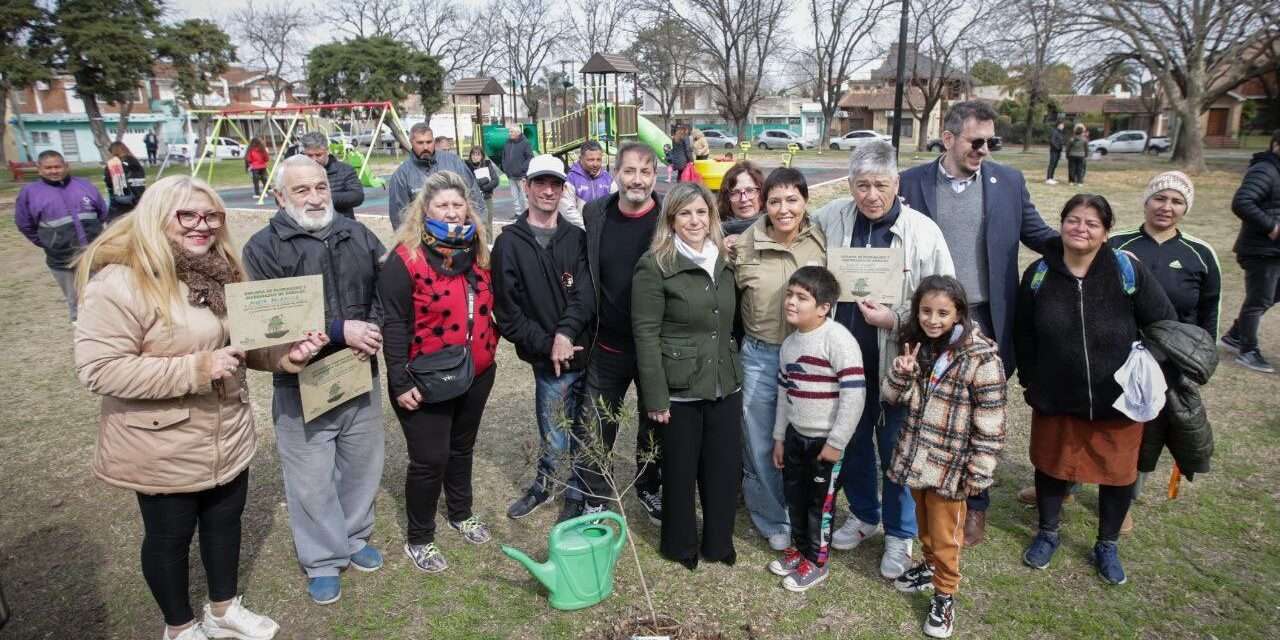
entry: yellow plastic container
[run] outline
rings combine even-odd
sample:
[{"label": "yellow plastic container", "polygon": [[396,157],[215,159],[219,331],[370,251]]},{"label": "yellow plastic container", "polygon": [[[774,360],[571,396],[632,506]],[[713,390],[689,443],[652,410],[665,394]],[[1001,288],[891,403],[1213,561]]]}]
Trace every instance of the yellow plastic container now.
[{"label": "yellow plastic container", "polygon": [[695,168],[701,176],[706,187],[714,192],[720,189],[725,173],[736,163],[731,161],[708,160],[695,160],[694,164]]}]

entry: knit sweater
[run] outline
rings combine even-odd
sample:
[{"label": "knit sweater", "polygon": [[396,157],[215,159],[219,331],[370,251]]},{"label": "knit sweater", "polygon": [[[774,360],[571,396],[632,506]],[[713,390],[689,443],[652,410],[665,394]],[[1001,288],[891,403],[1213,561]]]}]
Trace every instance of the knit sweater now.
[{"label": "knit sweater", "polygon": [[805,437],[826,438],[826,444],[840,450],[844,449],[861,417],[865,401],[865,379],[861,351],[857,343],[847,329],[837,322],[827,320],[810,332],[795,331],[784,340],[779,355],[779,392],[773,436],[776,441],[783,441],[788,424]]}]

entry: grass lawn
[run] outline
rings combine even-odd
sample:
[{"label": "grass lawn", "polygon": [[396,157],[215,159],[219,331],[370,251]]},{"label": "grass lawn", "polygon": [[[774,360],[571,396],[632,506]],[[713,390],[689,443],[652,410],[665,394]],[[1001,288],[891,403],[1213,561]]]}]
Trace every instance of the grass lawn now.
[{"label": "grass lawn", "polygon": [[[1225,359],[1205,394],[1217,436],[1214,472],[1199,477],[1172,502],[1163,495],[1171,464],[1167,455],[1133,511],[1137,529],[1120,544],[1131,582],[1123,587],[1105,587],[1085,561],[1096,527],[1094,487],[1064,509],[1063,547],[1048,571],[1026,569],[1019,559],[1034,530],[1035,511],[1017,504],[1013,494],[1032,480],[1027,456],[1029,415],[1019,393],[1010,393],[1010,440],[998,472],[986,543],[964,554],[957,638],[1274,638],[1280,563],[1280,378],[1245,371]],[[619,562],[615,595],[594,608],[570,614],[549,609],[541,585],[500,552],[498,544],[512,544],[541,560],[558,506],[546,506],[524,521],[508,521],[503,512],[533,477],[533,380],[505,341],[498,356],[501,379],[488,405],[477,446],[474,483],[476,512],[491,523],[496,541],[476,548],[443,526],[439,541],[452,566],[441,577],[418,573],[400,550],[404,537],[403,484],[407,458],[398,423],[386,406],[387,457],[373,543],[386,552],[387,565],[375,574],[345,573],[343,600],[325,608],[311,604],[294,554],[270,415],[271,384],[267,374],[250,374],[260,439],[244,521],[240,587],[250,607],[279,621],[282,638],[611,638],[618,623],[644,606],[636,568],[628,553]],[[11,351],[0,363],[0,405],[7,407],[0,442],[5,461],[0,488],[6,502],[0,522],[0,582],[15,614],[7,638],[150,638],[161,633],[161,617],[139,572],[141,526],[135,496],[97,481],[88,469],[95,440],[98,400],[77,383],[71,363],[71,330],[62,301],[40,253],[22,238],[13,224],[12,192],[0,187],[0,291],[6,312],[0,339]],[[836,552],[828,582],[802,596],[784,591],[764,567],[773,556],[740,509],[736,538],[738,566],[704,565],[692,573],[657,556],[658,529],[639,518],[632,529],[658,610],[707,635],[682,637],[769,638],[918,638],[928,598],[900,594],[878,576],[879,538],[851,552]],[[1217,248],[1224,272],[1223,325],[1230,323],[1242,299],[1242,277],[1230,251],[1239,224],[1228,205],[1246,162],[1241,155],[1210,160],[1210,172],[1196,178],[1196,203],[1183,228]],[[1168,163],[1134,155],[1090,163],[1087,188],[1110,197],[1122,228],[1140,223],[1139,197],[1148,178]],[[1000,152],[997,158],[1027,171],[1032,197],[1052,225],[1072,189],[1042,184],[1043,153]],[[1262,350],[1280,359],[1280,313],[1273,312],[1264,320]],[[191,601],[203,603],[204,578],[193,546]],[[265,222],[260,216],[235,219],[234,234],[240,243]],[[814,192],[814,207],[843,191],[835,185]],[[618,438],[622,459],[629,460],[634,439],[629,431]],[[218,176],[235,174],[235,162],[219,164]],[[391,231],[382,219],[372,227],[385,239]],[[903,155],[904,165],[931,157]],[[621,463],[619,476],[630,479],[629,464]]]}]

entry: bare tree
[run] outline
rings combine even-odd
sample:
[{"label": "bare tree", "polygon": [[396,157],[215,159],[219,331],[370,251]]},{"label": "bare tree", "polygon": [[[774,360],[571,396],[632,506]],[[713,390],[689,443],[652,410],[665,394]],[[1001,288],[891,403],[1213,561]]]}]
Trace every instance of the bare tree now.
[{"label": "bare tree", "polygon": [[569,18],[573,34],[573,43],[564,47],[565,51],[576,55],[584,61],[595,53],[605,53],[622,49],[622,38],[625,34],[623,27],[624,23],[629,22],[635,6],[634,0],[570,0],[567,4]]},{"label": "bare tree", "polygon": [[1148,71],[1157,83],[1175,117],[1174,127],[1175,145],[1172,160],[1182,163],[1187,171],[1197,174],[1205,169],[1202,130],[1199,119],[1214,103],[1244,81],[1274,70],[1280,62],[1280,14],[1273,0],[1101,0],[1087,5],[1087,18],[1104,30],[1098,42],[1109,54],[1101,63],[1113,65],[1122,61],[1135,61]]},{"label": "bare tree", "polygon": [[291,84],[291,78],[296,79],[302,75],[302,65],[306,50],[305,37],[310,23],[309,12],[305,7],[290,4],[285,0],[277,0],[254,4],[254,0],[250,0],[244,7],[230,15],[230,30],[240,43],[240,51],[244,61],[265,71],[267,80],[272,92],[271,107],[276,107]]},{"label": "bare tree", "polygon": [[1074,3],[1069,5],[1060,0],[1013,0],[1007,6],[1010,19],[1002,33],[1006,35],[997,42],[996,48],[1004,53],[1010,67],[1019,70],[1017,86],[1025,95],[1026,109],[1023,152],[1030,151],[1037,107],[1048,103],[1048,94],[1046,80],[1054,65],[1064,59],[1068,53],[1077,49],[1089,39],[1071,36],[1084,35],[1078,30],[1079,18],[1078,8]]},{"label": "bare tree", "polygon": [[471,73],[482,75],[490,67],[499,50],[497,39],[490,37],[474,37],[490,27],[486,8],[471,9],[451,0],[411,0],[409,13],[414,24],[409,34],[417,48],[434,56],[444,70],[446,81],[452,82]]},{"label": "bare tree", "polygon": [[[539,95],[530,89],[535,86],[548,58],[561,46],[561,41],[570,35],[571,27],[562,19],[554,17],[552,0],[495,0],[497,31],[496,38],[500,45],[504,65],[512,77],[525,87],[522,97],[531,120],[537,121],[539,106]],[[529,16],[541,16],[540,20],[530,20]]]},{"label": "bare tree", "polygon": [[694,59],[697,54],[696,44],[677,21],[664,17],[649,27],[638,31],[626,53],[640,70],[638,81],[640,91],[656,102],[660,111],[664,131],[670,131],[674,110],[691,76]]},{"label": "bare tree", "polygon": [[953,95],[956,83],[969,82],[958,64],[962,43],[967,42],[972,35],[974,27],[984,22],[990,5],[989,0],[935,0],[931,2],[912,2],[909,28],[911,45],[907,52],[906,71],[909,86],[916,86],[921,92],[918,97],[906,92],[906,106],[921,124],[917,137],[917,150],[925,151],[929,138],[929,122],[935,109],[942,100]]},{"label": "bare tree", "polygon": [[798,51],[796,70],[821,107],[824,121],[820,140],[824,145],[830,134],[830,128],[849,77],[853,71],[871,60],[875,53],[866,47],[872,45],[871,34],[881,17],[893,0],[807,0],[806,8],[809,20],[805,25],[813,29],[812,47]]},{"label": "bare tree", "polygon": [[732,122],[738,135],[743,138],[752,107],[765,96],[761,83],[765,76],[765,68],[781,48],[789,3],[785,0],[645,0],[647,10],[656,16],[668,16],[679,23],[697,45],[700,59],[693,72],[712,89],[715,102],[722,115]]},{"label": "bare tree", "polygon": [[403,41],[406,36],[416,25],[404,0],[344,0],[340,2],[324,3],[316,5],[312,12],[320,14],[333,32],[353,38],[368,38],[384,36]]}]

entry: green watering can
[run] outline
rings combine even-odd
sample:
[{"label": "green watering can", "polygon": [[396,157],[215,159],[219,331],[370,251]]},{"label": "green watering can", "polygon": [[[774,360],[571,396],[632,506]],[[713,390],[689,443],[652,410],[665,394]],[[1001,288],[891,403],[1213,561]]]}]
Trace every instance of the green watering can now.
[{"label": "green watering can", "polygon": [[[537,563],[517,549],[504,545],[501,551],[526,567],[550,592],[550,606],[562,610],[577,610],[595,605],[611,594],[613,587],[614,568],[626,539],[627,530],[625,520],[617,513],[605,511],[580,516],[558,524],[550,532],[548,544],[549,558],[546,563]],[[618,525],[617,530],[603,523],[610,519]]]}]

